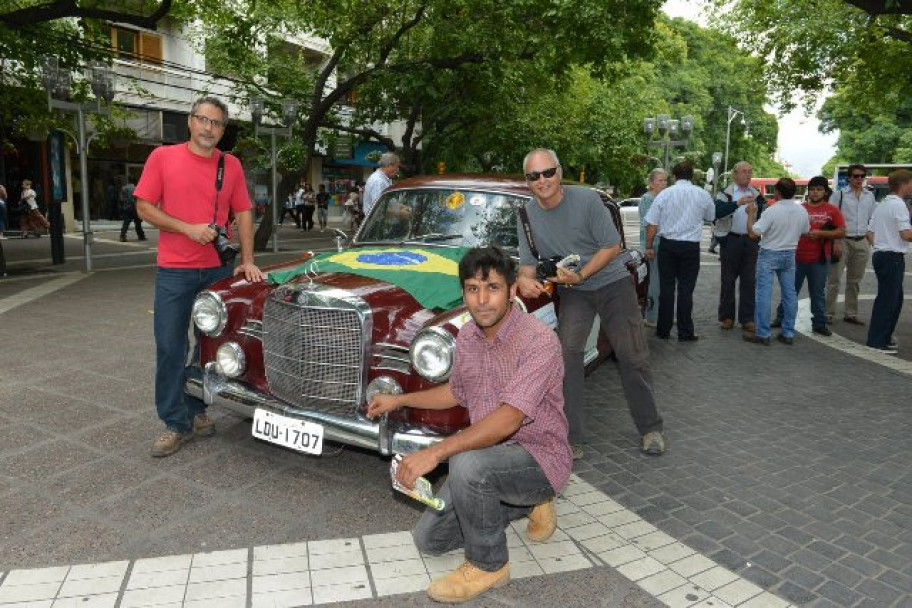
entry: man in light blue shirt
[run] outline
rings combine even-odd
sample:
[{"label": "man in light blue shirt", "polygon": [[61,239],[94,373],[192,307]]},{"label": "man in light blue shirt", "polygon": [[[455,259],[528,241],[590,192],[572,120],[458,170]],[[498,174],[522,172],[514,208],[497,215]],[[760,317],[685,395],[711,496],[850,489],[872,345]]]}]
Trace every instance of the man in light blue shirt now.
[{"label": "man in light blue shirt", "polygon": [[654,242],[657,235],[661,238],[658,259],[660,282],[659,309],[656,332],[656,336],[661,339],[669,339],[675,311],[675,293],[677,289],[677,325],[679,342],[698,341],[692,318],[693,294],[699,272],[700,260],[699,248],[704,222],[712,221],[716,214],[714,202],[710,194],[703,189],[692,184],[693,167],[689,161],[683,161],[672,168],[675,184],[659,193],[647,214],[646,255],[650,260],[656,258]]},{"label": "man in light blue shirt", "polygon": [[382,155],[378,163],[378,167],[368,179],[365,185],[362,202],[365,216],[387,188],[392,184],[392,178],[398,174],[400,165],[399,157],[395,153],[387,152]]}]

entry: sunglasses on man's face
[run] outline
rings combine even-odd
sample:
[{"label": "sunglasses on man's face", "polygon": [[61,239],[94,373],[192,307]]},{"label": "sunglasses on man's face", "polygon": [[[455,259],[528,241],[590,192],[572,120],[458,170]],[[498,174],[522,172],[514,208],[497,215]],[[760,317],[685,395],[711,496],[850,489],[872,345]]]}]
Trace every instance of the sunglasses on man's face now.
[{"label": "sunglasses on man's face", "polygon": [[526,179],[531,182],[537,182],[540,177],[550,178],[554,177],[559,167],[553,167],[540,171],[536,171],[530,172],[525,174]]},{"label": "sunglasses on man's face", "polygon": [[852,173],[851,178],[855,179],[864,178],[866,177],[866,174],[862,173],[860,174],[853,174]]}]

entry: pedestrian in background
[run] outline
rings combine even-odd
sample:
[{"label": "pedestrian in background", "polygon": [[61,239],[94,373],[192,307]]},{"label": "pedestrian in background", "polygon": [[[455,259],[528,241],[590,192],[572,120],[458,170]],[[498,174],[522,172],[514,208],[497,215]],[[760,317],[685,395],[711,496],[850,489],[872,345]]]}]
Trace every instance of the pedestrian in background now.
[{"label": "pedestrian in background", "polygon": [[[218,98],[206,95],[194,103],[188,117],[189,140],[185,143],[155,148],[147,160],[135,192],[138,215],[160,230],[157,257],[154,309],[154,331],[156,346],[155,398],[157,412],[167,430],[152,443],[151,456],[163,457],[174,453],[195,436],[212,436],[215,432],[214,422],[205,414],[205,403],[184,392],[189,345],[188,332],[193,304],[198,293],[216,281],[238,275],[250,282],[261,282],[265,276],[254,262],[254,229],[253,214],[243,170],[237,158],[221,152],[216,146],[224,134],[228,119],[228,107]],[[241,263],[235,267],[232,259],[223,259],[214,243],[220,231],[228,232],[229,218],[232,213],[238,227]]]},{"label": "pedestrian in background", "polygon": [[7,240],[4,234],[7,224],[7,203],[8,195],[4,186],[0,183],[0,240]]},{"label": "pedestrian in background", "polygon": [[123,219],[120,236],[120,242],[127,242],[127,231],[131,222],[134,224],[135,230],[139,241],[145,241],[146,237],[142,225],[142,221],[136,210],[136,199],[134,193],[136,187],[129,178],[121,189],[120,195],[121,207],[121,211]]},{"label": "pedestrian in background", "polygon": [[392,184],[392,178],[398,174],[400,166],[400,162],[399,157],[394,153],[388,152],[381,155],[377,168],[368,179],[365,185],[362,200],[364,215],[366,216],[384,191]]},{"label": "pedestrian in background", "polygon": [[49,229],[49,222],[41,212],[37,202],[37,193],[32,187],[32,180],[25,179],[22,183],[22,187],[19,206],[20,212],[20,222],[21,238],[27,238],[29,232],[33,233],[38,239],[43,232]]},{"label": "pedestrian in background", "polygon": [[837,301],[843,269],[845,270],[845,284],[844,321],[856,325],[865,325],[858,317],[858,294],[870,254],[870,244],[866,237],[868,227],[875,204],[874,194],[864,188],[864,181],[867,174],[866,168],[861,164],[853,164],[848,167],[849,186],[833,193],[829,202],[838,208],[844,217],[846,226],[845,236],[835,247],[835,263],[830,267],[828,275],[826,304],[828,321],[832,322],[835,316]]},{"label": "pedestrian in background", "polygon": [[747,229],[752,238],[760,238],[760,249],[757,261],[756,272],[755,333],[743,333],[744,340],[769,346],[771,339],[771,316],[773,276],[778,276],[783,308],[782,329],[776,340],[789,345],[793,343],[795,322],[797,314],[797,294],[795,288],[795,253],[800,236],[809,232],[810,225],[807,211],[793,200],[797,189],[794,180],[787,178],[780,178],[774,188],[774,204],[767,209],[762,218],[757,219],[758,206],[755,202],[747,205]]},{"label": "pedestrian in background", "polygon": [[905,272],[905,255],[909,249],[908,243],[912,240],[912,225],[909,212],[904,199],[912,195],[912,172],[902,169],[891,173],[888,178],[889,195],[875,207],[866,235],[874,250],[872,262],[877,279],[877,294],[873,305],[866,346],[887,354],[896,354],[898,350],[893,335],[903,304],[903,283]]},{"label": "pedestrian in background", "polygon": [[311,230],[314,225],[313,218],[316,207],[316,195],[311,185],[309,184],[305,184],[305,188],[302,194],[301,225],[302,230]]},{"label": "pedestrian in background", "polygon": [[318,222],[321,232],[325,231],[327,224],[329,200],[330,200],[330,195],[326,190],[326,186],[322,183],[319,187],[319,191],[316,196],[316,206]]},{"label": "pedestrian in background", "polygon": [[[647,192],[642,195],[638,207],[640,222],[640,241],[641,247],[645,247],[646,239],[646,229],[647,225],[645,218],[653,202],[656,195],[667,187],[667,172],[661,168],[655,168],[649,173],[647,183]],[[648,259],[648,266],[649,286],[647,300],[648,304],[644,322],[647,327],[655,327],[658,315],[660,283],[657,259]],[[658,243],[654,243],[654,247],[658,247]]]},{"label": "pedestrian in background", "polygon": [[279,223],[281,226],[284,222],[285,215],[290,215],[293,220],[295,220],[296,224],[298,223],[295,212],[296,201],[295,200],[295,195],[293,192],[288,194],[288,196],[283,206],[282,212],[279,219]]},{"label": "pedestrian in background", "polygon": [[736,316],[736,282],[738,286],[737,319],[745,332],[752,333],[756,330],[754,320],[756,266],[759,249],[758,242],[747,235],[747,204],[756,203],[758,220],[761,216],[767,204],[759,191],[749,185],[752,177],[752,166],[744,160],[734,164],[732,172],[733,183],[718,193],[715,199],[716,217],[714,229],[718,234],[725,234],[720,239],[721,278],[718,311],[718,319],[723,330],[733,329]]},{"label": "pedestrian in background", "polygon": [[[646,253],[648,259],[658,259],[660,282],[659,307],[656,336],[661,339],[669,339],[676,307],[678,340],[684,342],[698,340],[692,319],[693,295],[700,267],[700,243],[704,221],[709,222],[715,219],[716,209],[711,195],[703,189],[691,183],[693,175],[693,166],[688,160],[675,165],[672,170],[676,183],[658,194],[646,217],[647,226]],[[659,252],[656,256],[655,239],[659,236]],[[677,290],[677,308],[674,302]]]}]

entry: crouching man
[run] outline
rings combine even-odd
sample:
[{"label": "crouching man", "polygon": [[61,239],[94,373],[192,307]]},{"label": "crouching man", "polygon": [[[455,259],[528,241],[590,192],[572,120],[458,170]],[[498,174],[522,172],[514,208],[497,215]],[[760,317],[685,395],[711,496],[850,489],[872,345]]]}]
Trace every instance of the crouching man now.
[{"label": "crouching man", "polygon": [[516,270],[513,260],[497,247],[471,249],[458,264],[464,299],[472,319],[461,330],[456,341],[455,364],[448,384],[412,394],[375,396],[367,407],[370,418],[403,406],[426,409],[446,409],[460,404],[468,409],[471,425],[453,436],[404,458],[398,470],[399,481],[408,487],[448,458],[450,471],[438,494],[446,502],[443,511],[427,509],[412,532],[418,549],[435,556],[464,546],[465,562],[455,571],[431,583],[427,594],[436,601],[451,603],[465,602],[492,588],[505,586],[511,578],[505,528],[510,521],[529,515],[527,534],[533,542],[549,539],[557,524],[552,498],[564,487],[572,470],[567,421],[563,409],[563,360],[557,335],[537,319],[512,304],[516,296]]}]

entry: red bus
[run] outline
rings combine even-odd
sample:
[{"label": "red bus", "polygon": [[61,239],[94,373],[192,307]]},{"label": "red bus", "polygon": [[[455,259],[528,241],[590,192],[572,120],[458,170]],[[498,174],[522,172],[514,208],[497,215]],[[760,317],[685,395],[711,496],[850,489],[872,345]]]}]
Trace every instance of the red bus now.
[{"label": "red bus", "polygon": [[[768,201],[772,201],[774,193],[774,187],[779,178],[752,178],[749,185],[759,190]],[[805,178],[794,178],[797,188],[795,199],[800,202],[806,198],[807,186],[809,179]]]}]

